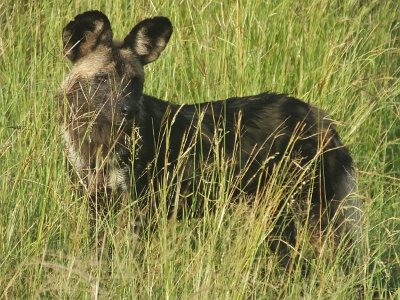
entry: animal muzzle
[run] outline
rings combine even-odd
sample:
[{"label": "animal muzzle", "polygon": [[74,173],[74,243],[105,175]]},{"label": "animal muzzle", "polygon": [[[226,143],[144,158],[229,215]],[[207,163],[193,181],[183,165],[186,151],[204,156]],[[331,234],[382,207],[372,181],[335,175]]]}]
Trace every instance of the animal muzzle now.
[{"label": "animal muzzle", "polygon": [[120,112],[121,116],[127,120],[129,120],[133,118],[135,113],[135,108],[133,104],[134,103],[127,102],[125,102],[121,104],[119,114]]}]

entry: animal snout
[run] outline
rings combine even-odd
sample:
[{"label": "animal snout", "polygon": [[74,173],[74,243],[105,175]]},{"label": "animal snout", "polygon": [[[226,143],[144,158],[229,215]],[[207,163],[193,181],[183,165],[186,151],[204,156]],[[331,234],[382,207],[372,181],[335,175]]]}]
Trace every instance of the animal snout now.
[{"label": "animal snout", "polygon": [[122,116],[128,119],[131,119],[133,117],[134,113],[134,106],[132,104],[128,103],[123,103],[120,108],[120,112]]}]

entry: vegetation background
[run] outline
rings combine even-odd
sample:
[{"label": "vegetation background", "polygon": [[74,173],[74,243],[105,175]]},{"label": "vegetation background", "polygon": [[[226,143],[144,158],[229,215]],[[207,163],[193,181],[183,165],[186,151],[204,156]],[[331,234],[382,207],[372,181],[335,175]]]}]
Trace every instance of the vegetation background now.
[{"label": "vegetation background", "polygon": [[[39,1],[1,0],[0,5],[0,299],[52,298],[84,299],[88,298],[189,299],[353,299],[358,295],[367,299],[400,298],[400,75],[400,2],[396,0],[314,0],[296,1],[282,0],[214,1],[210,0],[130,1],[119,0],[109,1]],[[167,223],[161,213],[158,229],[153,235],[134,240],[128,231],[109,237],[116,250],[112,259],[97,260],[89,232],[86,200],[75,193],[66,173],[62,136],[58,122],[59,105],[54,96],[70,66],[62,54],[61,34],[63,26],[78,14],[91,9],[100,9],[109,16],[115,36],[123,38],[140,19],[157,15],[169,16],[174,25],[174,34],[167,48],[158,61],[146,67],[145,93],[180,103],[198,102],[238,95],[249,95],[268,90],[288,93],[325,109],[340,123],[338,130],[351,151],[358,169],[359,193],[365,204],[365,224],[360,243],[364,248],[358,255],[358,263],[347,272],[341,268],[342,255],[332,259],[321,258],[312,260],[310,273],[306,279],[297,268],[284,272],[273,255],[263,245],[266,231],[250,208],[239,207],[235,210],[226,211],[223,204],[215,214],[202,219]],[[221,195],[221,203],[226,203],[226,195]]]}]

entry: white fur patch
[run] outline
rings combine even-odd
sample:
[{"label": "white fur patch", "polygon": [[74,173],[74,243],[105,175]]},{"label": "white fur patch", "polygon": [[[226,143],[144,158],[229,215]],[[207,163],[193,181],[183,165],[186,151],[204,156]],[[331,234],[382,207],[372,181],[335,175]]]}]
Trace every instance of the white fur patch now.
[{"label": "white fur patch", "polygon": [[[90,187],[90,183],[92,176],[92,172],[90,172],[84,160],[78,151],[77,152],[73,143],[69,132],[67,129],[63,129],[63,133],[64,137],[68,161],[73,168],[76,173],[80,178],[81,183],[86,186],[86,183],[88,183]],[[126,168],[122,168],[116,165],[116,157],[110,157],[107,163],[109,171],[106,176],[106,180],[105,184],[112,189],[118,189],[127,190],[128,188],[127,184],[128,180],[128,176],[129,172]],[[80,176],[87,176],[85,180]],[[89,171],[88,173],[83,171]]]},{"label": "white fur patch", "polygon": [[123,169],[116,167],[114,168],[113,168],[109,171],[107,184],[111,189],[115,189],[120,188],[123,190],[127,190],[127,183],[126,185],[127,179],[127,175],[128,173],[126,169]]},{"label": "white fur patch", "polygon": [[78,152],[76,151],[71,138],[69,131],[66,129],[64,129],[64,138],[66,145],[67,154],[67,158],[72,167],[79,173],[84,169],[85,165],[84,161]]}]

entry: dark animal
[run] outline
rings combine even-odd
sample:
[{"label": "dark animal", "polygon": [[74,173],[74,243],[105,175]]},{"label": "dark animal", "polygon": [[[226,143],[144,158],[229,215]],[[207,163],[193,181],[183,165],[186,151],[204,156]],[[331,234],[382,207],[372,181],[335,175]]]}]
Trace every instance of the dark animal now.
[{"label": "dark animal", "polygon": [[[253,200],[272,184],[279,184],[277,180],[271,183],[271,178],[281,177],[281,188],[286,192],[279,206],[292,204],[307,211],[313,233],[319,235],[332,225],[338,235],[351,232],[359,220],[359,202],[351,195],[355,190],[354,173],[351,156],[341,143],[333,123],[324,112],[302,101],[283,94],[265,93],[247,97],[240,97],[189,105],[178,105],[143,94],[144,76],[144,65],[157,59],[166,46],[172,33],[172,25],[166,17],[156,17],[144,20],[137,24],[122,41],[114,41],[109,19],[100,11],[88,11],[75,17],[63,30],[64,55],[74,64],[59,94],[66,106],[63,125],[69,162],[80,183],[90,195],[92,206],[97,212],[110,205],[111,198],[119,200],[120,195],[127,194],[143,208],[147,207],[146,216],[150,216],[159,203],[160,186],[168,186],[167,206],[171,215],[179,217],[185,215],[202,216],[205,200],[200,200],[207,182],[215,182],[215,190],[221,189],[217,182],[229,181],[229,192],[233,199]],[[292,225],[287,235],[292,236],[295,230]]]}]

